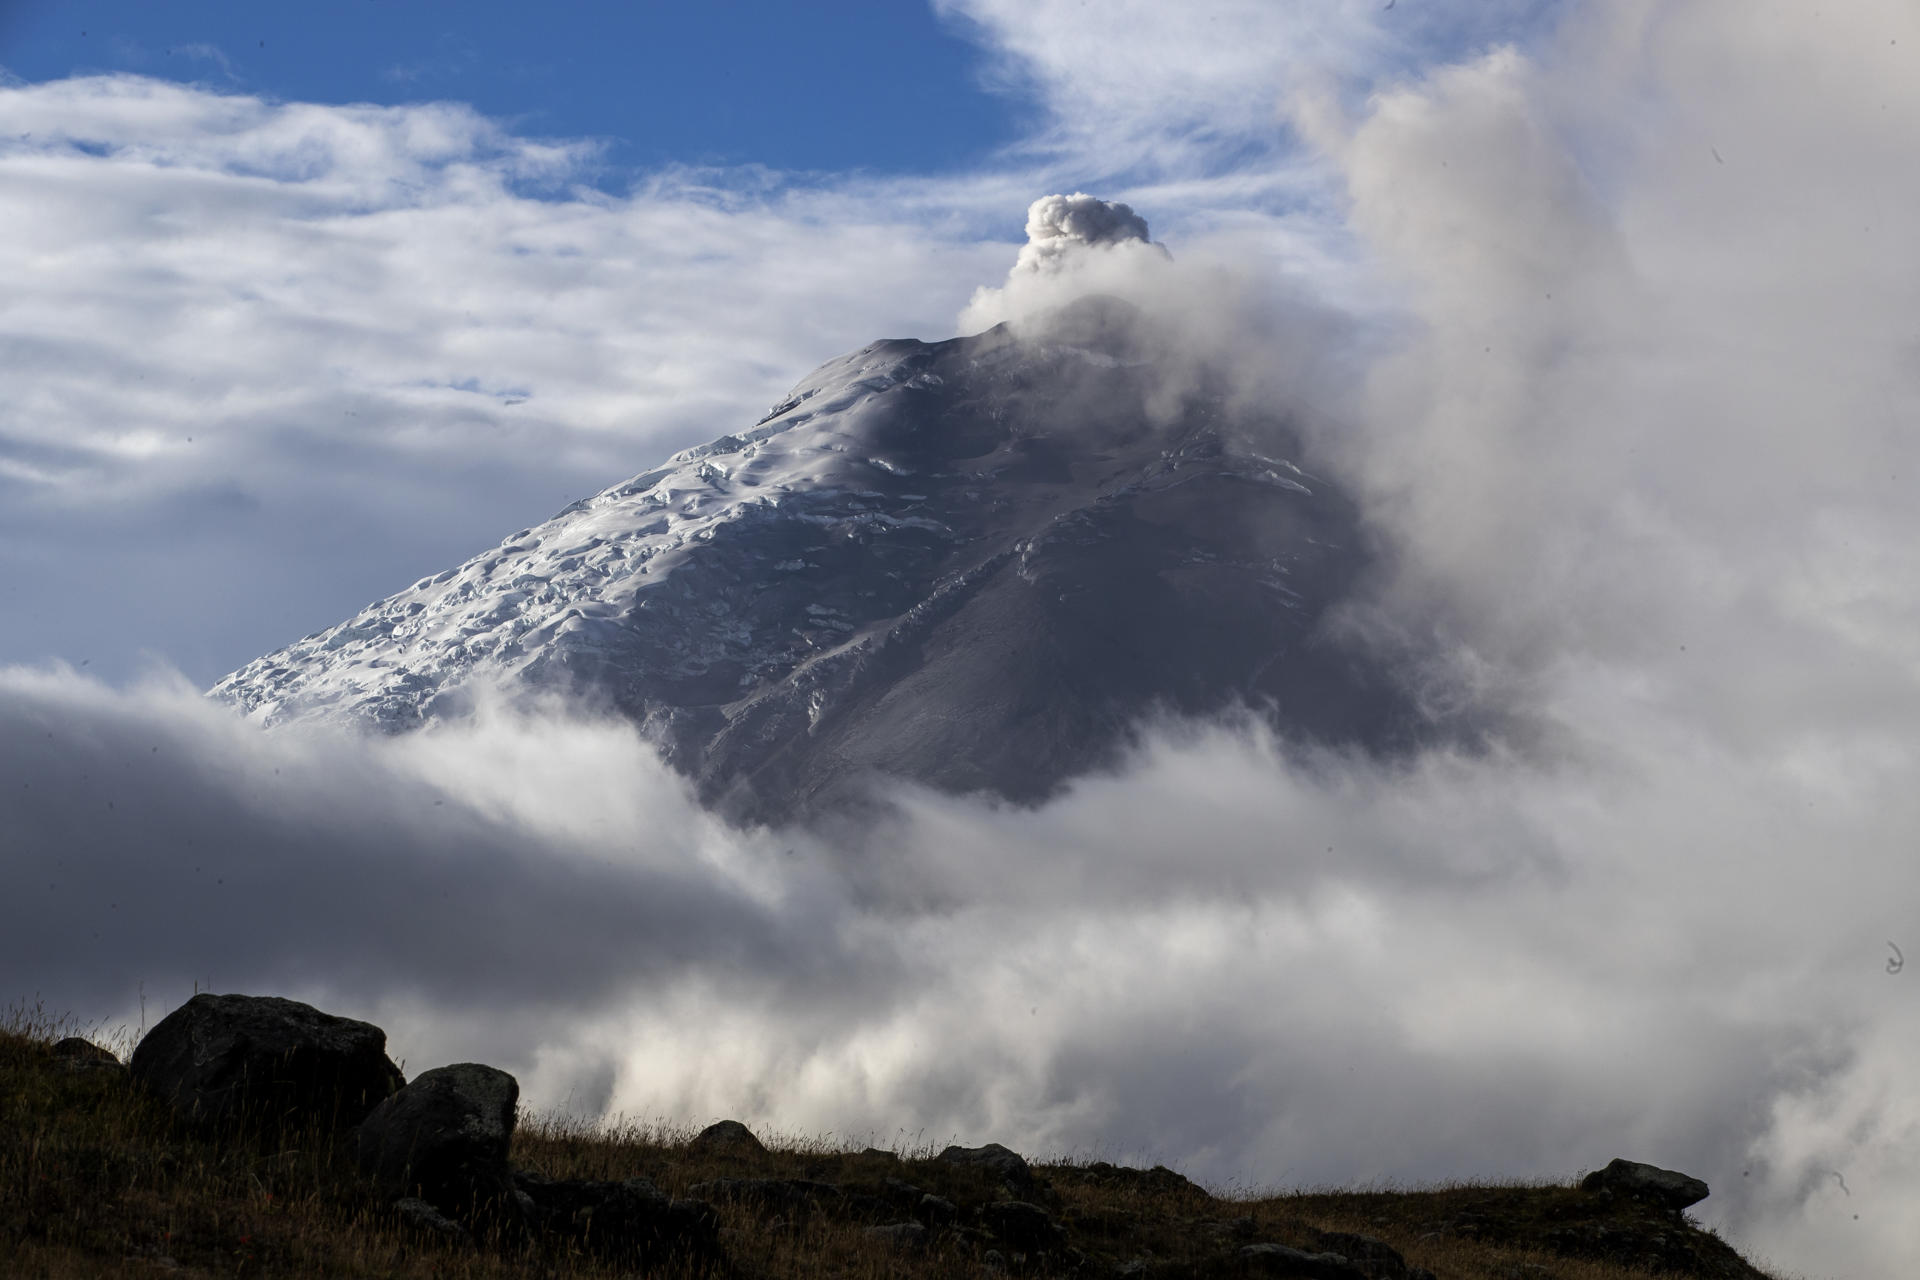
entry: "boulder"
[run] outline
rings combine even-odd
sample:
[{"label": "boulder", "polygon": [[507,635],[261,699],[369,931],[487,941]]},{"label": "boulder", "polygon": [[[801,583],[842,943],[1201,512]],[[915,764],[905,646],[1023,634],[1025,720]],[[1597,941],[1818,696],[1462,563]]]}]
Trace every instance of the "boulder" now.
[{"label": "boulder", "polygon": [[273,1129],[316,1123],[337,1130],[349,1129],[404,1083],[400,1070],[385,1056],[385,1032],[371,1024],[324,1013],[308,1005],[283,998],[201,993],[163,1019],[139,1042],[129,1066],[134,1080],[172,1105],[185,1119],[204,1124],[246,1123]]},{"label": "boulder", "polygon": [[738,1159],[747,1159],[767,1154],[765,1147],[743,1123],[731,1120],[722,1120],[706,1127],[689,1142],[687,1150],[692,1155]]},{"label": "boulder", "polygon": [[936,1158],[945,1163],[982,1168],[999,1179],[1017,1196],[1033,1194],[1038,1188],[1038,1182],[1024,1158],[1002,1145],[995,1143],[976,1148],[949,1146]]},{"label": "boulder", "polygon": [[1201,1199],[1211,1199],[1209,1193],[1179,1173],[1160,1164],[1145,1170],[1099,1161],[1083,1167],[1079,1172],[1082,1177],[1103,1185],[1120,1187],[1139,1195],[1175,1195]]},{"label": "boulder", "polygon": [[357,1160],[385,1198],[417,1197],[455,1216],[470,1217],[482,1207],[508,1197],[513,1189],[507,1159],[519,1089],[512,1075],[482,1064],[462,1063],[427,1071],[376,1106],[361,1124],[356,1141]]},{"label": "boulder", "polygon": [[622,1266],[648,1267],[674,1258],[712,1265],[721,1259],[718,1219],[710,1205],[694,1199],[671,1199],[642,1177],[622,1181],[554,1180],[525,1171],[515,1171],[512,1177],[523,1220],[535,1234],[596,1255]]},{"label": "boulder", "polygon": [[53,1044],[51,1054],[69,1073],[99,1073],[121,1074],[127,1069],[112,1052],[80,1037],[67,1037]]},{"label": "boulder", "polygon": [[1706,1182],[1682,1173],[1623,1159],[1614,1159],[1603,1169],[1589,1174],[1581,1183],[1582,1189],[1589,1191],[1607,1191],[1654,1203],[1677,1212],[1707,1197],[1710,1193]]}]

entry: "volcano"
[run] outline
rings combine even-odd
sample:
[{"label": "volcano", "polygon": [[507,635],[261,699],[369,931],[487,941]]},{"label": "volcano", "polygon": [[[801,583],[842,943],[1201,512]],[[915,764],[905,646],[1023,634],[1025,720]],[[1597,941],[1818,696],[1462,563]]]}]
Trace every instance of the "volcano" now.
[{"label": "volcano", "polygon": [[1414,702],[1380,665],[1337,640],[1329,618],[1369,568],[1369,553],[1354,503],[1299,463],[1300,438],[1285,413],[1248,410],[1202,375],[1170,380],[1146,318],[1128,303],[1093,296],[1035,322],[940,342],[883,340],[823,365],[751,428],[686,451],[328,629],[250,663],[210,690],[262,722],[341,718],[395,733],[471,712],[481,689],[557,697],[635,721],[711,807],[740,822],[783,822],[857,803],[883,778],[1036,803],[1076,776],[1116,763],[1146,720],[1246,711],[1291,741],[1388,752],[1419,729]]}]

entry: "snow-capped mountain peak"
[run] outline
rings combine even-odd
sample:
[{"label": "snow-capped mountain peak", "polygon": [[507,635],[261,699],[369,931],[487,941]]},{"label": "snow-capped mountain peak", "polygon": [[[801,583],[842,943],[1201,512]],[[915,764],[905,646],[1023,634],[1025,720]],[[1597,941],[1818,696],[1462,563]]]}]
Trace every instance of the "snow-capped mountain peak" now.
[{"label": "snow-capped mountain peak", "polygon": [[1190,394],[1174,414],[1150,412],[1157,377],[1123,305],[1093,300],[1022,337],[1004,328],[939,343],[881,341],[822,366],[752,428],[686,451],[324,631],[245,665],[211,690],[267,723],[322,715],[400,731],[462,710],[475,682],[581,697],[639,720],[710,798],[741,817],[788,817],[852,793],[873,772],[1029,800],[1110,757],[1146,710],[1205,711],[1245,701],[1309,736],[1369,740],[1403,712],[1383,682],[1315,640],[1320,615],[1348,586],[1361,561],[1352,507],[1289,459],[1284,423],[1229,421],[1218,398]]}]

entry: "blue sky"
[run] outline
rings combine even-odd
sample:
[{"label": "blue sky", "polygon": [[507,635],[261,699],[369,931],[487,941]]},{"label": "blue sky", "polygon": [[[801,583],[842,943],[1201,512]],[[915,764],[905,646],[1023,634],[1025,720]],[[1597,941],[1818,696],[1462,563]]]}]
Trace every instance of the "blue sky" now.
[{"label": "blue sky", "polygon": [[220,90],[331,104],[457,99],[527,135],[604,139],[611,176],[665,163],[768,166],[800,170],[928,171],[969,164],[1017,137],[1017,103],[982,88],[987,56],[948,20],[921,4],[871,0],[800,4],[745,0],[706,4],[525,4],[371,0],[325,6],[206,2],[28,3],[9,4],[0,18],[0,66],[31,82],[107,71],[198,81]]},{"label": "blue sky", "polygon": [[[101,1018],[207,986],[284,990],[388,1023],[413,1061],[492,1060],[519,1072],[531,1100],[606,1096],[635,1114],[734,1115],[802,1131],[935,1133],[1032,1149],[1127,1152],[1240,1183],[1567,1174],[1627,1155],[1706,1177],[1708,1218],[1786,1268],[1851,1279],[1898,1274],[1920,1251],[1915,972],[1886,973],[1887,939],[1918,955],[1912,845],[1920,824],[1920,457],[1920,241],[1920,12],[1907,0],[1828,6],[1693,0],[940,0],[935,4],[585,8],[16,4],[0,7],[0,982]],[[1536,731],[1483,756],[1297,769],[1272,745],[1217,729],[1149,737],[1131,769],[1032,813],[916,797],[885,856],[911,890],[896,901],[798,834],[725,832],[694,809],[630,731],[577,720],[473,726],[386,743],[258,734],[198,696],[217,677],[692,446],[751,423],[818,364],[881,337],[947,338],[1007,302],[1029,202],[1075,189],[1131,204],[1173,255],[1154,281],[1108,280],[1318,425],[1313,447],[1395,551],[1383,618],[1446,649],[1450,684],[1517,707]],[[451,849],[475,861],[473,910],[514,912],[512,938],[481,938],[435,895]],[[218,844],[249,899],[181,894],[169,859]],[[100,898],[135,884],[169,913],[88,946]],[[575,980],[585,937],[622,977],[614,992]],[[623,912],[665,902],[686,927],[634,931]],[[580,887],[621,908],[582,931]],[[473,949],[482,957],[515,984],[475,991]]]}]

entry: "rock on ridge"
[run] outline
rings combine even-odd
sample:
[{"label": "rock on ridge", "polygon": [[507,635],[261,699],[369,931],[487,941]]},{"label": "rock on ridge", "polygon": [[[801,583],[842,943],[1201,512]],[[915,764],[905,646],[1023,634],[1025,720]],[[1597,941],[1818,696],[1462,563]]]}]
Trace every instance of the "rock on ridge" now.
[{"label": "rock on ridge", "polygon": [[385,1056],[385,1033],[371,1024],[324,1013],[309,1005],[284,998],[200,993],[157,1023],[137,1045],[130,1062],[131,1077],[192,1121],[209,1124],[247,1123],[266,1129],[315,1122],[340,1131],[353,1126],[404,1082],[400,1069]]},{"label": "rock on ridge", "polygon": [[1616,1158],[1603,1169],[1590,1173],[1582,1182],[1582,1188],[1589,1191],[1609,1191],[1658,1203],[1677,1212],[1708,1197],[1710,1192],[1706,1182],[1685,1174],[1648,1164]]},{"label": "rock on ridge", "polygon": [[689,1144],[689,1153],[730,1159],[749,1159],[767,1154],[766,1148],[747,1126],[735,1120],[721,1120],[710,1125],[694,1137]]}]

